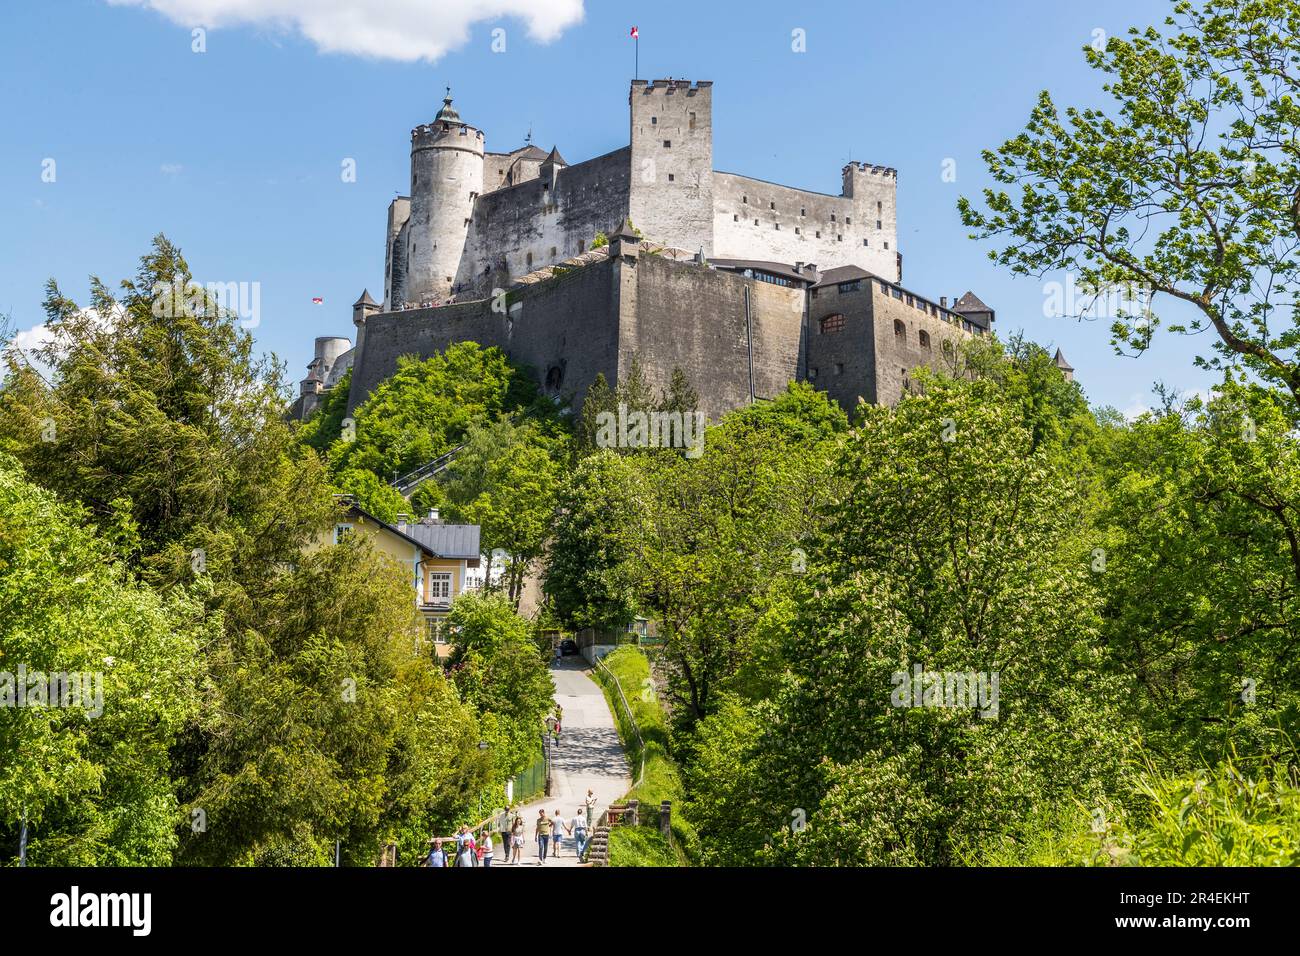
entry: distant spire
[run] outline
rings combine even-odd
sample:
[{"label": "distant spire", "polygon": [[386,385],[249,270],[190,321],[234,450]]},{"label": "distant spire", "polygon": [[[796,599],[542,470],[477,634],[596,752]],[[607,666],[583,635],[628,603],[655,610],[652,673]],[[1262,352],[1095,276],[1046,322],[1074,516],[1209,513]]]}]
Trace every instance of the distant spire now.
[{"label": "distant spire", "polygon": [[461,121],[458,113],[452,105],[452,99],[450,86],[447,86],[442,108],[437,114],[435,118],[435,122],[439,122],[460,123]]}]

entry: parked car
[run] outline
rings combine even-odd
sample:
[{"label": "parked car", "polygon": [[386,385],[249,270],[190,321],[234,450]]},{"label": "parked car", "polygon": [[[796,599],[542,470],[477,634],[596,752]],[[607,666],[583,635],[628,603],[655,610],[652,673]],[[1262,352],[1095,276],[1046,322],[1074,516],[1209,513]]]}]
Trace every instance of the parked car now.
[{"label": "parked car", "polygon": [[575,655],[579,653],[579,650],[575,640],[570,639],[566,639],[561,642],[560,646],[561,654],[566,656],[569,655]]}]

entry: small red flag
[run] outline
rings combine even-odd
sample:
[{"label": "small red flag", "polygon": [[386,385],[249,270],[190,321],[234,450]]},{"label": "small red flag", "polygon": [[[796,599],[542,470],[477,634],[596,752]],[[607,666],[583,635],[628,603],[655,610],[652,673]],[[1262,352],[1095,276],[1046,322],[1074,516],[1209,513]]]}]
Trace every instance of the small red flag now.
[{"label": "small red flag", "polygon": [[312,300],[313,304],[319,305],[323,305],[323,297],[313,297]]},{"label": "small red flag", "polygon": [[630,37],[634,39],[639,39],[639,28],[636,26],[632,26],[630,33]]}]

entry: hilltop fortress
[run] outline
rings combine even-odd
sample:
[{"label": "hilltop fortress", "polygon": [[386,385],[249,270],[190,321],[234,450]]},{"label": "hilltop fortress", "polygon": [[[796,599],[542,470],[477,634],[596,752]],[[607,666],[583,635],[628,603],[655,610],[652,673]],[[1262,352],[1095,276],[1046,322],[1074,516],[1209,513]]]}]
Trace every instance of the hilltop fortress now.
[{"label": "hilltop fortress", "polygon": [[428,356],[464,339],[500,348],[515,362],[533,369],[543,389],[562,401],[579,402],[598,372],[617,382],[636,358],[652,385],[665,386],[676,366],[685,371],[710,417],[782,391],[789,380],[809,380],[848,408],[858,401],[896,403],[913,367],[939,363],[960,337],[989,332],[995,313],[972,294],[934,300],[902,288],[902,257],[897,245],[895,169],[852,162],[843,167],[840,196],[775,184],[713,169],[711,82],[635,80],[629,91],[629,145],[571,166],[554,147],[547,153],[530,144],[504,153],[486,151],[484,132],[461,120],[449,92],[433,121],[412,129],[410,194],[389,204],[385,239],[383,303],[364,293],[352,309],[357,344],[341,336],[320,337],[294,412],[305,418],[350,367],[353,371],[348,407],[354,407],[394,370],[401,355]]}]

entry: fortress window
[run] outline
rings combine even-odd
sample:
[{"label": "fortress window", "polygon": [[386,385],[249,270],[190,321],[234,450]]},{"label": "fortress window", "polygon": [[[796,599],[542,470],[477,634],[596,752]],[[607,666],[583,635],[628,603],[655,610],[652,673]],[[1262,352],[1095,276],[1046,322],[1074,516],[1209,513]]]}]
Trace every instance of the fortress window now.
[{"label": "fortress window", "polygon": [[876,222],[876,229],[881,231],[882,227],[882,221],[878,219]]},{"label": "fortress window", "polygon": [[779,231],[781,227],[780,223],[779,222],[774,224],[775,228],[775,230]]},{"label": "fortress window", "polygon": [[843,235],[841,234],[837,234],[837,241],[843,241]]},{"label": "fortress window", "polygon": [[834,367],[834,371],[837,376],[843,374],[844,368],[843,363],[835,363]]},{"label": "fortress window", "polygon": [[821,233],[819,230],[815,232],[815,238],[821,238]]},{"label": "fortress window", "polygon": [[742,196],[742,204],[747,204],[747,196],[743,195]]},{"label": "fortress window", "polygon": [[836,221],[836,215],[832,212],[830,219],[831,223]]},{"label": "fortress window", "polygon": [[881,215],[883,211],[883,204],[881,201],[877,201],[877,209],[878,215]]},{"label": "fortress window", "polygon": [[840,294],[855,292],[860,290],[861,284],[861,279],[838,283],[837,289]]},{"label": "fortress window", "polygon": [[759,225],[759,220],[754,218],[753,223],[755,226]]},{"label": "fortress window", "polygon": [[864,238],[863,241],[863,245],[864,247],[869,246],[869,240]]},{"label": "fortress window", "polygon": [[526,256],[526,263],[528,267],[531,267],[533,263],[533,255],[530,251]]},{"label": "fortress window", "polygon": [[652,125],[657,125],[657,116],[652,116],[651,121]]},{"label": "fortress window", "polygon": [[925,331],[919,331],[919,343],[922,349],[930,349],[931,345],[929,333]]},{"label": "fortress window", "polygon": [[671,174],[668,174],[668,181],[670,182],[674,182],[675,178],[674,174],[669,173]]},{"label": "fortress window", "polygon": [[846,216],[845,221],[845,223],[851,225],[851,217]]},{"label": "fortress window", "polygon": [[773,210],[775,209],[775,205],[774,201],[769,203],[769,208]]},{"label": "fortress window", "polygon": [[896,337],[906,339],[906,327],[903,321],[895,319],[894,324],[894,330]]},{"label": "fortress window", "polygon": [[557,254],[557,248],[553,246],[550,249],[550,257],[555,258]]},{"label": "fortress window", "polygon": [[663,142],[664,148],[671,148],[671,140],[664,140]]},{"label": "fortress window", "polygon": [[806,208],[802,207],[801,206],[800,212],[800,216],[802,217],[806,215]]},{"label": "fortress window", "polygon": [[884,242],[883,247],[886,251],[887,250],[889,249],[889,244],[886,240],[886,242]]},{"label": "fortress window", "polygon": [[733,214],[733,222],[738,222],[738,214]]},{"label": "fortress window", "polygon": [[843,330],[845,326],[845,317],[841,314],[837,313],[823,317],[820,321],[820,330],[821,334],[830,334],[837,333]]},{"label": "fortress window", "polygon": [[818,373],[818,369],[814,367],[810,367],[808,370],[808,378],[811,380],[816,380]]},{"label": "fortress window", "polygon": [[892,294],[895,299],[901,300],[903,295],[901,289],[896,287],[891,289]]},{"label": "fortress window", "polygon": [[800,234],[800,228],[796,226],[795,230],[794,230],[797,235]]},{"label": "fortress window", "polygon": [[688,112],[688,128],[693,130],[696,126],[696,112]]}]

